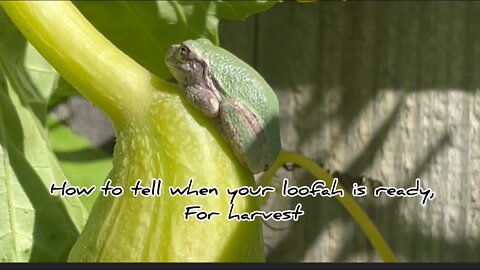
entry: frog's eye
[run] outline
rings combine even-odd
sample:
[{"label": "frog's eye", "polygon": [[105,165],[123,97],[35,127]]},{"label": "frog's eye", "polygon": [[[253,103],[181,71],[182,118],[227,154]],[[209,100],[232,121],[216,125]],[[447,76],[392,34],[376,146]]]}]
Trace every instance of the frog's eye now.
[{"label": "frog's eye", "polygon": [[180,48],[180,52],[183,57],[186,57],[187,56],[189,52],[188,48],[186,48],[186,47],[182,45]]}]

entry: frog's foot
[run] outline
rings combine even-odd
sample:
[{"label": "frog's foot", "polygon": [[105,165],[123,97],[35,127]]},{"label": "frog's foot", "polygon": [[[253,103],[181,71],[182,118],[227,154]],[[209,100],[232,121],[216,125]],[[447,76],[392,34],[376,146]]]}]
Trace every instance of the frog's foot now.
[{"label": "frog's foot", "polygon": [[185,94],[187,99],[192,106],[196,109],[202,112],[206,117],[211,118],[216,117],[219,112],[219,101],[216,95],[210,90],[206,88],[199,86],[185,86]]},{"label": "frog's foot", "polygon": [[219,109],[218,117],[214,122],[217,126],[217,128],[231,146],[236,157],[241,163],[254,173],[258,173],[263,171],[270,165],[268,144],[261,124],[255,114],[246,107],[237,99],[224,99]]}]

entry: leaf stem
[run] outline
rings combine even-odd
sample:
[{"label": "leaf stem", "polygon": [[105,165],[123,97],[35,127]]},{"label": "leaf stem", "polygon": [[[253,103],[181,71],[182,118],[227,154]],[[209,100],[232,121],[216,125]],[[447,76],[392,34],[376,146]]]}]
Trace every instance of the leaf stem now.
[{"label": "leaf stem", "polygon": [[[339,196],[335,196],[343,206],[355,220],[360,227],[384,262],[395,262],[396,260],[394,255],[391,249],[388,245],[375,225],[368,216],[349,194],[345,193],[343,197]],[[288,162],[292,162],[301,166],[313,175],[318,179],[324,180],[327,186],[332,186],[333,180],[330,175],[313,161],[303,156],[296,153],[285,151],[281,151],[280,155],[270,169],[262,175],[259,185],[264,185],[272,178],[279,167]],[[339,183],[338,187],[345,190]]]}]

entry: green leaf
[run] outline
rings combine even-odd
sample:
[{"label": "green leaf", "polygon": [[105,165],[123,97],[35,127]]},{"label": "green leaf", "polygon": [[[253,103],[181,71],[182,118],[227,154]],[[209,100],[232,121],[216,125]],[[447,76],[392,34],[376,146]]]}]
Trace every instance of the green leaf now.
[{"label": "green leaf", "polygon": [[89,213],[99,193],[98,187],[102,185],[112,167],[112,157],[105,152],[92,146],[90,142],[74,133],[66,126],[57,119],[53,117],[48,118],[49,135],[50,141],[54,151],[60,162],[60,164],[68,179],[70,184],[81,187],[89,187],[93,185],[97,187],[90,196],[81,196],[79,197]]},{"label": "green leaf", "polygon": [[0,10],[0,261],[65,261],[69,251],[85,222],[87,217],[86,211],[78,198],[63,198],[50,195],[49,188],[52,182],[61,183],[65,177],[50,146],[45,126],[46,105],[57,84],[59,76],[56,72],[40,55],[34,48],[27,43],[2,10]]},{"label": "green leaf", "polygon": [[172,44],[181,42],[187,39],[194,39],[204,37],[218,45],[218,23],[220,18],[235,19],[243,19],[252,14],[263,11],[277,3],[273,1],[149,1],[74,1],[77,7],[88,20],[114,44],[148,70],[161,78],[167,79],[172,78],[164,62],[164,56],[168,48]]},{"label": "green leaf", "polygon": [[266,0],[262,1],[246,1],[219,1],[217,8],[217,12],[219,17],[221,18],[235,20],[244,20],[249,16],[253,14],[265,11],[269,9],[279,1]]}]

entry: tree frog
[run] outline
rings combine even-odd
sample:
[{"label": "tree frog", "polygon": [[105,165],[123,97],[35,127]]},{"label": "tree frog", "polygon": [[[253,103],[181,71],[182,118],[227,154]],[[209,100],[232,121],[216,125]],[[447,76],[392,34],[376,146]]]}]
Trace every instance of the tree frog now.
[{"label": "tree frog", "polygon": [[213,44],[208,39],[199,39],[195,40],[187,40],[180,44],[175,44],[170,47],[165,58],[165,62],[191,105],[205,116],[212,120],[216,128],[228,143],[238,160],[253,173],[258,173],[264,171],[276,160],[281,148],[278,117],[279,107],[277,98],[273,90],[257,71],[228,51]]}]

